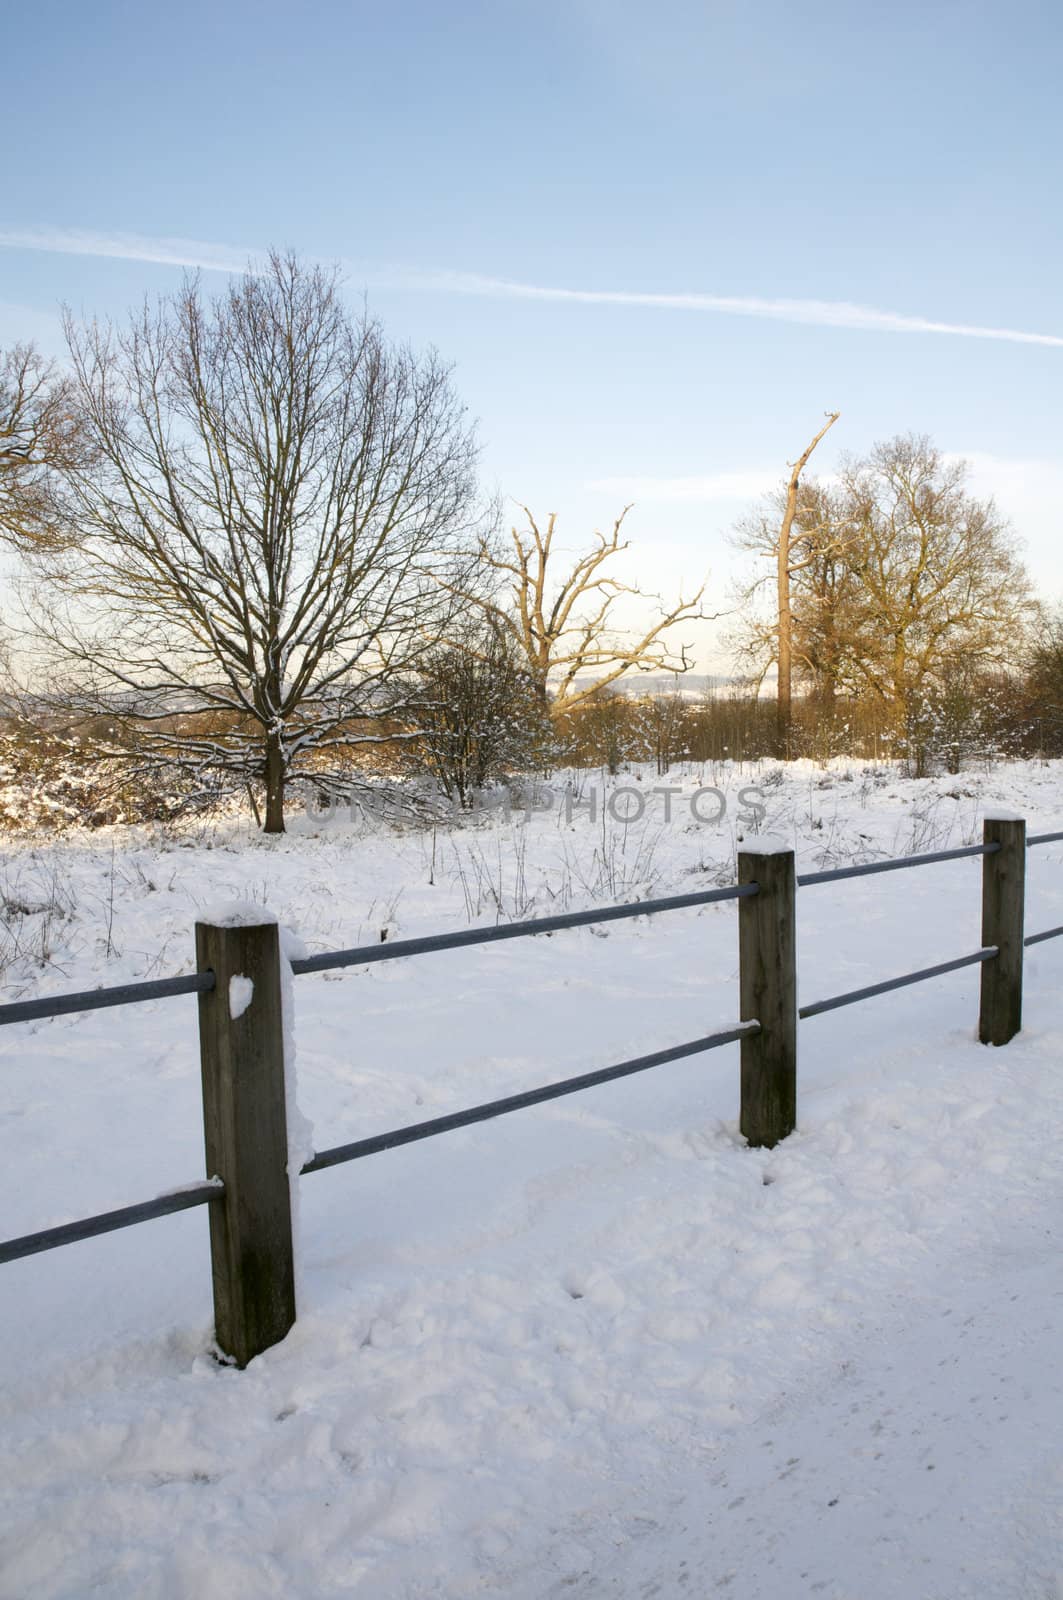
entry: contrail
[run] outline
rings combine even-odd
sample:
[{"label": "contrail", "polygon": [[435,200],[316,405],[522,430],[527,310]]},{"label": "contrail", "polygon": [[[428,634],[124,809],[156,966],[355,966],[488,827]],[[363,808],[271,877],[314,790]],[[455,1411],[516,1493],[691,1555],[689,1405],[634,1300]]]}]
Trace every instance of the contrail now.
[{"label": "contrail", "polygon": [[83,230],[37,229],[0,229],[0,247],[135,261],[232,273],[246,270],[251,253],[213,244],[176,238],[151,238],[135,234],[122,233],[105,235]]},{"label": "contrail", "polygon": [[[846,301],[721,295],[701,292],[666,292],[556,287],[468,273],[370,266],[360,263],[346,263],[354,277],[374,288],[571,304],[626,307],[731,315],[856,331],[940,335],[1063,348],[1063,335],[947,321],[877,309]],[[181,238],[152,238],[134,234],[102,234],[86,231],[36,228],[0,230],[0,247],[113,258],[227,273],[246,271],[252,259],[261,259],[262,253]]]},{"label": "contrail", "polygon": [[411,276],[411,287],[418,279],[423,286],[467,294],[573,303],[631,306],[728,314],[863,331],[928,333],[1059,347],[1063,347],[1063,335],[1059,335],[944,321],[876,309],[848,302],[718,295],[699,292],[668,292],[578,289],[542,286],[468,274],[428,273]]}]

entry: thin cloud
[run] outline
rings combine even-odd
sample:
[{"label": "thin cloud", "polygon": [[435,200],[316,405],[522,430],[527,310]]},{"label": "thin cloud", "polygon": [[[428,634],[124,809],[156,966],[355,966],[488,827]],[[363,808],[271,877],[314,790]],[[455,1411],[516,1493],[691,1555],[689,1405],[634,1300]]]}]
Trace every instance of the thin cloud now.
[{"label": "thin cloud", "polygon": [[946,452],[946,461],[964,462],[970,470],[970,487],[980,496],[992,495],[1000,508],[1012,521],[1019,533],[1025,536],[1032,530],[1051,530],[1051,537],[1055,542],[1063,504],[1063,461],[1049,459],[1001,457],[988,452]]},{"label": "thin cloud", "polygon": [[[567,304],[629,307],[732,315],[857,331],[931,334],[1061,348],[1063,335],[945,321],[882,310],[845,301],[643,291],[568,288],[533,284],[475,274],[397,268],[367,268],[362,264],[351,264],[352,273],[372,287]],[[245,271],[250,257],[262,254],[209,243],[173,238],[154,239],[130,233],[104,234],[86,231],[37,228],[0,230],[0,246],[58,253],[105,257],[223,272]]]},{"label": "thin cloud", "polygon": [[1063,462],[1051,459],[1002,457],[992,453],[975,450],[968,452],[945,452],[945,459],[950,462],[963,462],[969,467],[973,478],[994,479],[1016,489],[1029,489],[1040,493],[1051,490],[1057,497],[1063,492]]}]

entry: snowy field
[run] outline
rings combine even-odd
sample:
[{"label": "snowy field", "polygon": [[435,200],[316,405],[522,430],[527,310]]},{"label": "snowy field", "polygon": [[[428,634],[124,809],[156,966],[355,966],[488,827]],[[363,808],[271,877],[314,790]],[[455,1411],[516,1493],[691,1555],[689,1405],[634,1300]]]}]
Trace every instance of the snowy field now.
[{"label": "snowy field", "polygon": [[[207,1219],[202,1209],[1,1267],[4,1332],[0,1397],[0,1595],[15,1600],[225,1600],[356,1595],[391,1600],[484,1596],[763,1600],[1063,1597],[1063,1387],[1058,1358],[1063,1289],[1063,939],[1028,951],[1024,1035],[1000,1051],[976,1043],[977,968],[801,1024],[798,1132],[774,1151],[747,1151],[737,1134],[737,1046],[302,1180],[299,1320],[288,1340],[239,1373],[212,1360]],[[766,830],[793,837],[802,869],[978,842],[985,808],[1011,806],[1037,831],[1063,827],[1063,765],[1030,763],[920,782],[840,762],[831,769],[744,767],[638,780],[684,786],[667,823],[660,795],[634,824],[553,809],[425,832],[298,817],[286,838],[267,842],[236,821],[166,833],[123,829],[7,843],[0,859],[6,999],[190,970],[195,915],[234,897],[264,903],[315,951],[732,882],[743,786],[763,787]],[[738,1017],[734,904],[296,980],[299,1100],[322,1148],[723,1029]],[[183,998],[0,1030],[0,1134],[5,1238],[136,1201],[203,1176],[195,1001]],[[800,998],[810,1001],[978,948],[981,865],[977,859],[801,891],[798,905]],[[1027,930],[1063,924],[1063,845],[1030,852]],[[691,817],[688,797],[701,781],[726,790],[729,814],[715,825]]]}]

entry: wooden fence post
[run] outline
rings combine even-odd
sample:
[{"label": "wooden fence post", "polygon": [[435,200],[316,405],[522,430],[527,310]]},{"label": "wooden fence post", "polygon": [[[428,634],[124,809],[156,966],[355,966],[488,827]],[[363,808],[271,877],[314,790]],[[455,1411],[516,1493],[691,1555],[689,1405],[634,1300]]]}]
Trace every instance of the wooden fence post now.
[{"label": "wooden fence post", "polygon": [[772,853],[738,852],[738,883],[758,882],[759,894],[739,900],[740,1019],[760,1021],[760,1031],[741,1040],[741,1091],[740,1130],[751,1146],[772,1146],[792,1132],[796,1123],[796,1053],[797,1017],[794,851]]},{"label": "wooden fence post", "polygon": [[984,844],[999,843],[1000,849],[982,857],[982,946],[998,946],[999,955],[981,965],[979,1039],[984,1044],[1003,1045],[1013,1038],[1021,1029],[1022,1009],[1026,820],[987,817],[984,822]]},{"label": "wooden fence post", "polygon": [[209,1207],[216,1342],[239,1368],[287,1335],[296,1316],[287,1139],[279,935],[276,923],[223,927],[196,923],[197,969],[215,972],[215,988],[199,995],[199,1025],[207,1176],[219,1176],[225,1183],[224,1199]]}]

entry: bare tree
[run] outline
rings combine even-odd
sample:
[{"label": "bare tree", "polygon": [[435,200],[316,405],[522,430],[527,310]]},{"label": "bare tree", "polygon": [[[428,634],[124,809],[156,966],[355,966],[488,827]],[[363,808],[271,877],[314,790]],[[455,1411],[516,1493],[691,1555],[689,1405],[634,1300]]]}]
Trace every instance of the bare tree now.
[{"label": "bare tree", "polygon": [[506,631],[483,624],[479,627],[467,624],[452,639],[434,648],[421,664],[421,704],[415,721],[420,735],[411,748],[415,762],[433,778],[445,795],[464,808],[472,804],[477,792],[511,772],[534,764],[545,733],[543,712],[524,664]]},{"label": "bare tree", "polygon": [[[629,670],[683,673],[693,664],[686,645],[672,646],[664,636],[676,625],[705,618],[701,605],[704,585],[689,599],[680,598],[672,605],[614,576],[608,565],[630,545],[620,534],[630,506],[617,517],[609,537],[596,531],[591,547],[564,564],[563,552],[555,542],[557,514],[551,512],[543,529],[525,505],[526,529],[511,528],[508,544],[482,538],[477,551],[483,566],[496,580],[490,594],[470,597],[479,608],[510,635],[522,655],[542,704],[563,715],[596,697]],[[615,609],[624,597],[655,600],[660,612],[648,625],[621,632],[615,625]]]},{"label": "bare tree", "polygon": [[[830,714],[836,692],[879,703],[903,741],[924,741],[926,716],[953,704],[957,669],[980,678],[1014,664],[1033,605],[1012,532],[991,501],[978,501],[966,491],[966,464],[945,459],[926,438],[908,435],[875,446],[866,459],[844,461],[837,486],[801,482],[789,531],[792,665],[809,686],[819,717]],[[770,581],[766,572],[747,587],[739,653],[763,672],[778,648],[776,618],[755,612],[752,603],[759,586]],[[772,506],[740,525],[740,546],[776,565],[779,548],[775,531],[777,512],[787,510],[781,494]]]},{"label": "bare tree", "polygon": [[78,409],[74,384],[30,344],[20,344],[0,353],[0,539],[21,550],[54,546],[61,536],[55,501],[55,481],[58,470],[87,461],[91,451],[88,431]]},{"label": "bare tree", "polygon": [[42,625],[82,707],[134,719],[155,758],[265,784],[265,831],[283,832],[285,784],[300,772],[320,773],[342,748],[392,736],[372,731],[381,712],[402,715],[422,657],[446,628],[454,606],[456,551],[470,541],[475,449],[447,370],[433,353],[423,357],[387,346],[378,325],[345,310],[335,275],[274,253],[262,272],[250,272],[206,305],[193,278],[176,298],[145,308],[125,329],[67,324],[76,404],[88,421],[98,459],[65,467],[64,519],[82,533],[74,549],[47,569],[66,601],[47,608]]}]

